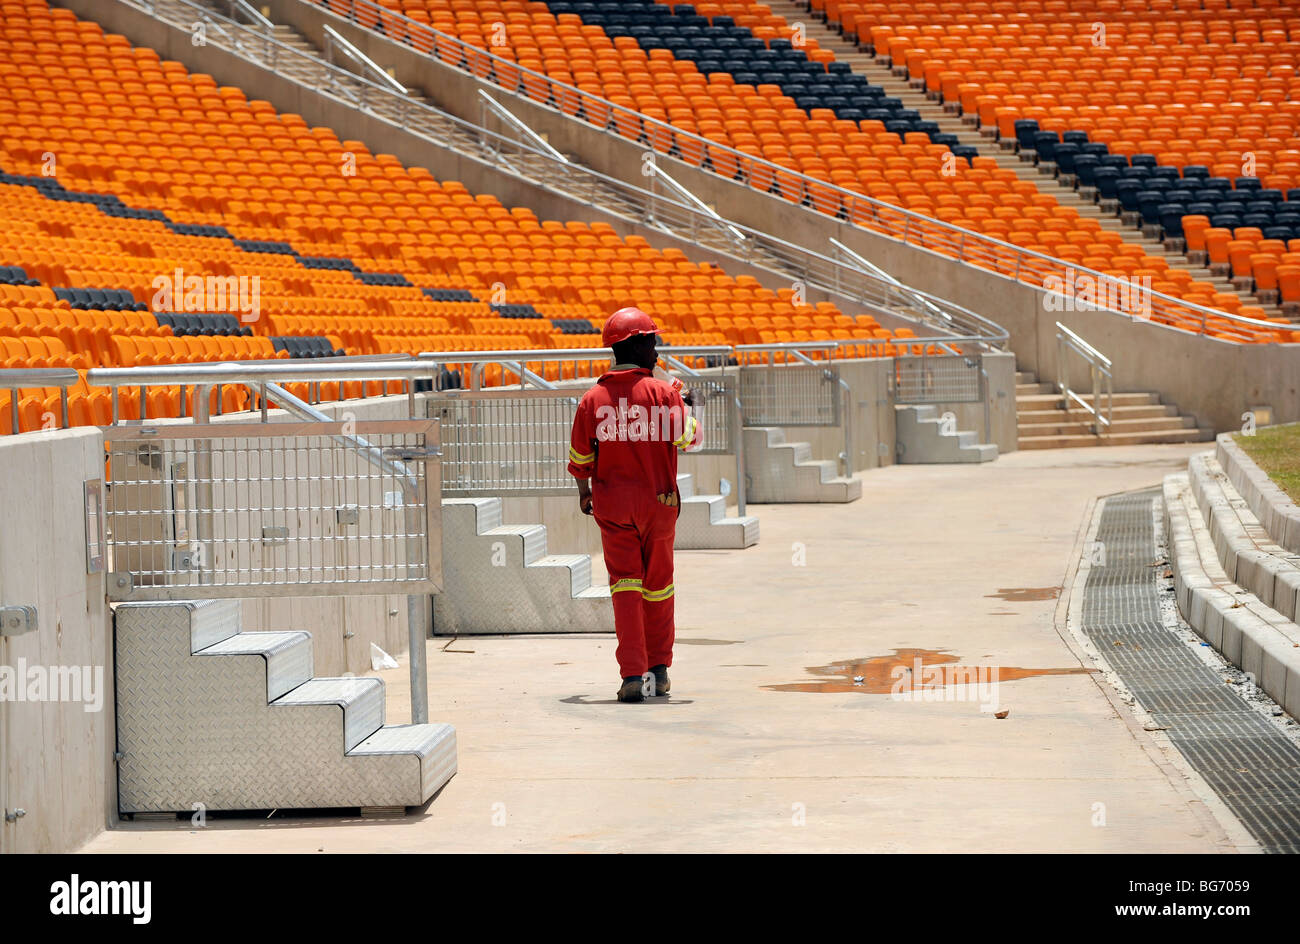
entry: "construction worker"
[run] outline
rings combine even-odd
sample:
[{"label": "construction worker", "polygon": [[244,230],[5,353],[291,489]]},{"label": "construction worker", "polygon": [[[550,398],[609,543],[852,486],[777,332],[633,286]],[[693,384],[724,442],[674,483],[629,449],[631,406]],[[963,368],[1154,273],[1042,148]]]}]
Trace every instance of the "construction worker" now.
[{"label": "construction worker", "polygon": [[676,484],[678,452],[699,446],[701,429],[691,412],[689,390],[683,395],[679,381],[655,377],[657,325],[645,312],[630,306],[614,313],[605,323],[601,341],[613,350],[614,364],[581,399],[573,425],[568,470],[577,480],[581,512],[594,516],[600,528],[605,562],[608,570],[618,644],[616,654],[622,679],[618,701],[641,702],[644,694],[667,695],[674,637],[673,546],[680,499]]}]

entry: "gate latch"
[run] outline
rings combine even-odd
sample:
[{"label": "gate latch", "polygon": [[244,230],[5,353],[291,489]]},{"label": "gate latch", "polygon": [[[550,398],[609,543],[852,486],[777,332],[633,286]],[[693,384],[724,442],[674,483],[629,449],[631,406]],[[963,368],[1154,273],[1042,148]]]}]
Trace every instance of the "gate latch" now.
[{"label": "gate latch", "polygon": [[415,461],[425,461],[440,457],[442,453],[440,447],[433,446],[422,449],[411,447],[388,447],[383,450],[383,458],[406,462]]}]

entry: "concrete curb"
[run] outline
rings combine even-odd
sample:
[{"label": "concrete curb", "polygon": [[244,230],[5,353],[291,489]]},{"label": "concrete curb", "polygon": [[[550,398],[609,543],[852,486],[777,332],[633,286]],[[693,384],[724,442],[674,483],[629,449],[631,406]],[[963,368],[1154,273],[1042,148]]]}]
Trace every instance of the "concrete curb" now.
[{"label": "concrete curb", "polygon": [[1179,610],[1193,630],[1234,664],[1253,675],[1256,684],[1294,717],[1300,717],[1300,627],[1289,621],[1229,579],[1220,564],[1210,532],[1196,504],[1187,472],[1167,476],[1163,482],[1164,519]]},{"label": "concrete curb", "polygon": [[1249,505],[1259,521],[1276,542],[1294,554],[1300,554],[1300,508],[1241,448],[1233,439],[1233,434],[1222,433],[1216,439],[1216,458],[1232,484]]},{"label": "concrete curb", "polygon": [[1233,485],[1216,459],[1207,453],[1189,459],[1189,483],[1199,508],[1207,523],[1215,551],[1227,578],[1252,594],[1287,620],[1294,620],[1300,610],[1300,555],[1294,555],[1274,542]]}]

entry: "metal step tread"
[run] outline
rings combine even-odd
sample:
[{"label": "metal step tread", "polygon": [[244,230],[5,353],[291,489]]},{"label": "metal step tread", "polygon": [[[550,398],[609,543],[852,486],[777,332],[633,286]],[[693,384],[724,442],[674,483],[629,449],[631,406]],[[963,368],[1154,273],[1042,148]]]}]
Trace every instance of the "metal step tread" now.
[{"label": "metal step tread", "polygon": [[304,640],[310,644],[311,634],[300,631],[268,631],[266,632],[240,632],[201,650],[194,654],[201,655],[217,655],[270,654],[280,652],[301,644]]},{"label": "metal step tread", "polygon": [[454,745],[455,730],[452,725],[444,723],[384,725],[348,752],[349,755],[413,753],[424,755],[431,754],[450,740]]},{"label": "metal step tread", "polygon": [[271,702],[271,707],[336,706],[342,710],[344,733],[343,752],[351,750],[383,725],[385,714],[385,690],[381,679],[358,677],[320,677],[310,679]]}]

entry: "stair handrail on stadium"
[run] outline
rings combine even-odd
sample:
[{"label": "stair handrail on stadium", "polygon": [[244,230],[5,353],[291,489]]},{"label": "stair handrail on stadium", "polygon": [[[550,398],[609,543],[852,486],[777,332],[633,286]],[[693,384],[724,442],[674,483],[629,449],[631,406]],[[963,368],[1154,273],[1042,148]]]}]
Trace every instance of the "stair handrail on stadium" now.
[{"label": "stair handrail on stadium", "polygon": [[[1070,272],[1098,280],[1115,281],[1115,277],[942,221],[823,181],[716,142],[553,79],[369,0],[304,0],[373,33],[402,44],[486,82],[489,70],[499,76],[497,65],[520,78],[512,90],[496,79],[495,84],[514,95],[524,94],[535,106],[550,107],[548,101],[588,103],[611,116],[602,132],[610,134],[616,113],[633,118],[644,128],[655,128],[679,140],[688,140],[701,149],[701,165],[710,152],[726,154],[737,163],[741,181],[752,184],[754,167],[777,180],[797,180],[801,205],[811,203],[814,209],[822,194],[832,195],[839,201],[844,222],[924,249],[941,233],[955,260],[987,269],[1011,258],[1016,265],[1010,279],[1019,282],[1022,268],[1040,276],[1040,280]],[[1277,331],[1282,326],[1190,302],[1148,289],[1153,318],[1158,315],[1180,323],[1190,318],[1198,323],[1198,334],[1206,334],[1209,316],[1249,327]],[[373,27],[381,22],[405,26],[405,38]],[[868,209],[874,225],[862,227],[855,219]],[[540,101],[527,91],[530,85],[547,93]],[[1043,292],[1048,292],[1044,284],[1025,283]],[[428,41],[421,46],[414,41],[417,35]],[[892,221],[902,218],[901,233]],[[551,109],[570,118],[562,109]]]},{"label": "stair handrail on stadium", "polygon": [[[1113,413],[1113,384],[1112,361],[1076,333],[1058,321],[1056,325],[1058,379],[1055,386],[1062,396],[1067,418],[1073,403],[1077,403],[1093,418],[1092,427],[1094,433],[1098,435],[1112,427]],[[1090,402],[1079,395],[1071,386],[1068,353],[1081,357],[1088,369],[1090,380]],[[1105,415],[1101,412],[1099,400],[1103,390],[1103,385],[1106,402]]]},{"label": "stair handrail on stadium", "polygon": [[[451,124],[475,139],[482,149],[495,154],[504,146],[517,148],[553,171],[553,176],[542,180],[561,192],[577,178],[586,181],[588,191],[580,197],[588,201],[590,189],[598,186],[612,192],[637,209],[643,222],[675,235],[688,232],[694,237],[701,229],[714,229],[720,222],[743,238],[741,252],[717,249],[737,260],[771,269],[773,259],[788,275],[848,297],[885,314],[918,324],[924,323],[929,312],[914,307],[920,295],[955,315],[966,335],[981,334],[980,324],[989,326],[988,335],[977,342],[995,350],[1004,347],[1010,335],[992,322],[946,300],[912,289],[901,291],[896,280],[886,280],[810,250],[672,199],[669,195],[651,193],[540,149],[497,133],[451,113],[398,94],[391,89],[276,40],[265,39],[274,48],[263,63],[278,71],[280,62],[303,58],[330,72],[329,89],[346,91],[353,102],[373,112],[369,95],[395,100],[397,126],[445,148],[450,143],[413,125],[410,117],[426,113]],[[218,15],[190,0],[169,0],[172,5],[188,8],[209,16]],[[160,17],[153,0],[120,0]],[[364,94],[359,95],[336,83],[335,77],[361,84]],[[236,43],[231,48],[243,55],[256,46]],[[235,20],[226,23],[233,30],[246,28]],[[482,154],[473,153],[468,156],[481,160]]]},{"label": "stair handrail on stadium", "polygon": [[340,34],[326,24],[323,29],[326,38],[325,51],[328,58],[333,61],[332,52],[336,49],[393,90],[403,95],[409,94],[409,89],[397,80]]},{"label": "stair handrail on stadium", "polygon": [[68,427],[68,388],[77,384],[79,380],[78,371],[72,368],[12,368],[0,370],[0,389],[10,393],[11,428],[15,433],[20,429],[19,414],[19,391],[24,389],[58,387],[60,390],[62,427]]}]

